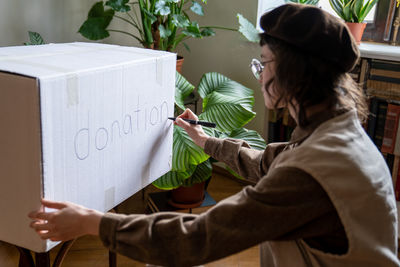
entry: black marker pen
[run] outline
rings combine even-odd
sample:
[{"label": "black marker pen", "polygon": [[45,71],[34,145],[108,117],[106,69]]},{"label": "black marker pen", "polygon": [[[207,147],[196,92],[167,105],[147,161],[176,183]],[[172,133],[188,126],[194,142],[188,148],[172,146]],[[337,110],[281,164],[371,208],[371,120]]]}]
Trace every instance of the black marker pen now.
[{"label": "black marker pen", "polygon": [[[182,120],[183,120],[191,124],[198,125],[200,125],[208,127],[215,128],[216,126],[216,124],[212,122],[200,121],[193,120],[187,119],[182,118]],[[168,119],[175,121],[177,119],[174,117],[169,117]]]}]

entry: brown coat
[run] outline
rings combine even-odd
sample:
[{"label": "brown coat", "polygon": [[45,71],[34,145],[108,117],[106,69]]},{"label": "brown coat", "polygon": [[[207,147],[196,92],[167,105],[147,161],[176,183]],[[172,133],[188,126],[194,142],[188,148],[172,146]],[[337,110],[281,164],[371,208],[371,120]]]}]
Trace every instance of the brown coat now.
[{"label": "brown coat", "polygon": [[246,143],[238,140],[209,138],[204,151],[218,160],[226,163],[244,177],[258,182],[253,186],[247,186],[240,192],[222,201],[202,215],[185,214],[168,212],[149,215],[132,215],[106,214],[102,219],[100,227],[100,237],[106,247],[119,253],[140,261],[167,266],[192,266],[216,260],[269,240],[288,240],[303,239],[310,246],[323,251],[339,254],[347,252],[347,240],[343,228],[336,211],[326,193],[318,183],[307,173],[297,168],[288,167],[269,169],[270,164],[280,152],[293,148],[307,138],[320,123],[330,117],[321,116],[313,118],[314,123],[306,129],[295,129],[291,143],[269,144],[264,152],[250,149]]}]

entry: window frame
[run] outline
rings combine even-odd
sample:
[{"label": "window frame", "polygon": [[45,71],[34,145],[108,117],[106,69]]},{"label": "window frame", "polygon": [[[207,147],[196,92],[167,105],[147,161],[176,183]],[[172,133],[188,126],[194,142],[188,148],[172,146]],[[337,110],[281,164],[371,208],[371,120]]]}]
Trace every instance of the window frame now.
[{"label": "window frame", "polygon": [[[389,43],[393,36],[394,31],[393,26],[393,22],[395,18],[399,15],[399,8],[396,8],[396,0],[385,1],[385,0],[378,1],[373,22],[367,24],[361,41],[370,41],[382,43]],[[398,41],[398,34],[396,42]]]}]

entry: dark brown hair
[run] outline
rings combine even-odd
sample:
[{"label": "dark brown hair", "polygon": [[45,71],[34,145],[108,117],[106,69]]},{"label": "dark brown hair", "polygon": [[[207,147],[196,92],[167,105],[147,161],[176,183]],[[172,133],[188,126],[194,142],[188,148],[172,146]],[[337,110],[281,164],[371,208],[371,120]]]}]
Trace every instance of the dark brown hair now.
[{"label": "dark brown hair", "polygon": [[260,36],[260,46],[268,45],[274,56],[275,68],[275,75],[271,80],[266,82],[265,91],[270,95],[267,89],[271,83],[273,87],[279,94],[278,100],[275,104],[276,108],[281,101],[289,105],[293,105],[293,99],[298,105],[298,124],[302,127],[307,126],[309,122],[305,112],[306,108],[325,102],[332,111],[339,109],[346,110],[356,109],[361,123],[367,118],[367,107],[364,93],[351,77],[338,66],[321,58],[302,51],[292,45],[263,33]]}]

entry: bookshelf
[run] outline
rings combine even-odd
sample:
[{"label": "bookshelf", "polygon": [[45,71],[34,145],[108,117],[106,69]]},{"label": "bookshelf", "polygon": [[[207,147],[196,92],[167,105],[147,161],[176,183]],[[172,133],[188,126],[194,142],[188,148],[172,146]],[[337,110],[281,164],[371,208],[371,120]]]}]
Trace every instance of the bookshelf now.
[{"label": "bookshelf", "polygon": [[[359,47],[361,53],[361,57],[357,65],[350,74],[354,80],[360,84],[365,91],[368,99],[370,114],[368,121],[365,126],[366,131],[384,157],[392,174],[393,186],[395,190],[399,219],[400,217],[400,115],[400,47],[386,44],[369,43],[363,42]],[[289,119],[285,118],[285,110],[279,117],[275,111],[268,110],[268,122],[265,126],[268,143],[287,141],[294,125]]]},{"label": "bookshelf", "polygon": [[370,114],[366,128],[368,134],[382,153],[392,174],[392,179],[396,197],[399,218],[400,216],[400,170],[399,166],[400,162],[400,131],[399,127],[400,115],[400,47],[385,44],[363,43],[359,46],[361,53],[361,69],[359,81],[366,93],[369,99],[369,106]]}]

